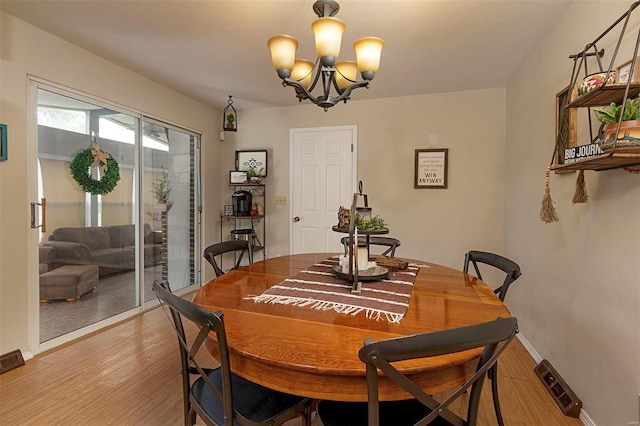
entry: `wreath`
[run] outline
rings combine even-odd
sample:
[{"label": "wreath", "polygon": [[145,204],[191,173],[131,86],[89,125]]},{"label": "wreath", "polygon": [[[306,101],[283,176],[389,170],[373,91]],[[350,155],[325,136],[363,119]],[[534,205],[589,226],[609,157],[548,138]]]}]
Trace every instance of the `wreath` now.
[{"label": "wreath", "polygon": [[[74,179],[84,191],[96,195],[105,195],[110,193],[115,187],[120,179],[119,167],[117,161],[112,158],[111,155],[102,151],[97,144],[93,144],[93,148],[88,148],[78,152],[71,162],[69,166],[71,174]],[[100,167],[103,173],[99,181],[91,177],[90,169]]]}]

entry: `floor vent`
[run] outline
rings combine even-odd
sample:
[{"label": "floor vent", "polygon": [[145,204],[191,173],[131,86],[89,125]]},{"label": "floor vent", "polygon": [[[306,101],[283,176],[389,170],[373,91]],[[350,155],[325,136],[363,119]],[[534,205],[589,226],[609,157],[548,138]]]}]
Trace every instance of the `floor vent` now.
[{"label": "floor vent", "polygon": [[25,363],[20,350],[16,350],[0,356],[0,374],[3,374],[13,369],[21,366],[25,364]]},{"label": "floor vent", "polygon": [[545,358],[536,366],[534,370],[564,414],[567,416],[578,418],[582,407],[581,401]]}]

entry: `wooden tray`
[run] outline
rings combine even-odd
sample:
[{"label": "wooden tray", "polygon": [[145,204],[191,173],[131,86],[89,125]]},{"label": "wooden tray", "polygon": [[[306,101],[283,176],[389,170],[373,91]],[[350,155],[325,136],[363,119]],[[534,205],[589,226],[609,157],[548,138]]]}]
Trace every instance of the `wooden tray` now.
[{"label": "wooden tray", "polygon": [[[380,266],[374,266],[376,267],[365,269],[367,270],[358,271],[358,281],[378,281],[389,278],[388,277],[389,270],[387,268]],[[333,272],[336,277],[342,279],[348,279],[349,277],[348,272],[343,274],[341,265],[333,265]]]}]

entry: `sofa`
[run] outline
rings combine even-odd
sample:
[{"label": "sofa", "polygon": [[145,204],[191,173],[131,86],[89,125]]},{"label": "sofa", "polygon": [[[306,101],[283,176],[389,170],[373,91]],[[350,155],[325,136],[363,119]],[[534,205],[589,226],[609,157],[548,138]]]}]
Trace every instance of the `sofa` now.
[{"label": "sofa", "polygon": [[[55,256],[47,260],[48,270],[54,269],[66,265],[95,265],[99,267],[99,276],[127,270],[133,270],[135,266],[135,228],[134,224],[97,227],[67,227],[55,229],[49,237],[48,241],[42,244],[43,247],[48,247],[54,250]],[[144,224],[144,246],[143,251],[144,267],[154,266],[161,262],[162,234],[156,231],[152,231],[149,224]]]}]

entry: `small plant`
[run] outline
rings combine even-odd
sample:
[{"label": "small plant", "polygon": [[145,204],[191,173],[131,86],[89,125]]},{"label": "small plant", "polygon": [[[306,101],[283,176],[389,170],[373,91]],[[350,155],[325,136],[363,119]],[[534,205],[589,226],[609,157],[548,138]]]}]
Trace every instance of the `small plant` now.
[{"label": "small plant", "polygon": [[623,112],[622,111],[622,106],[612,103],[608,106],[594,109],[595,115],[599,122],[606,124],[614,124],[619,122],[622,114],[622,121],[640,120],[640,98],[635,98],[633,99],[628,99]]},{"label": "small plant", "polygon": [[257,170],[254,168],[249,168],[247,171],[247,176],[248,178],[257,177],[261,177],[263,176],[264,168],[261,168]]},{"label": "small plant", "polygon": [[168,177],[166,173],[165,173],[155,181],[152,184],[152,192],[156,198],[158,204],[166,204],[169,194],[171,190],[171,187],[169,183]]},{"label": "small plant", "polygon": [[232,114],[228,114],[226,117],[228,125],[228,127],[233,127],[233,123],[235,122],[235,116]]},{"label": "small plant", "polygon": [[377,215],[369,219],[365,219],[358,215],[355,215],[356,219],[355,226],[358,230],[367,231],[376,231],[385,229],[387,226],[385,220]]}]

